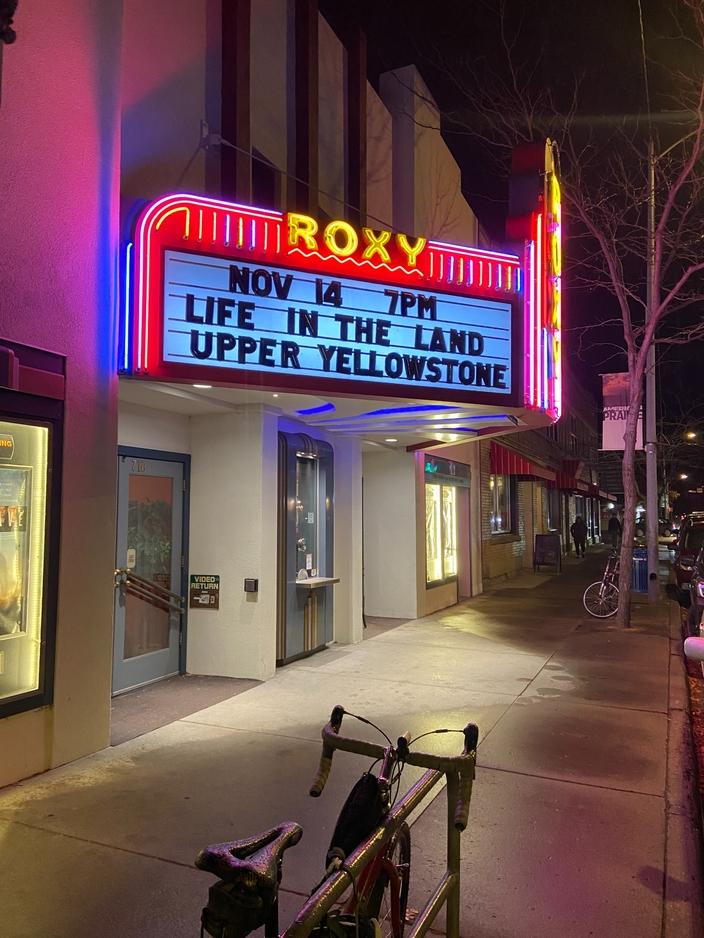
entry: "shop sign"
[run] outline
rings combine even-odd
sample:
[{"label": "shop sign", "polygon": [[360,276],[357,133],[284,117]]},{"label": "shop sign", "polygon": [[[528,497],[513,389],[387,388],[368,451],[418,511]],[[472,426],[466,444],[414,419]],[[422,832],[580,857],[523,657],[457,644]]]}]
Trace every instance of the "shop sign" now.
[{"label": "shop sign", "polygon": [[464,487],[470,487],[470,468],[465,464],[458,463],[435,456],[426,455],[424,470],[426,483],[434,483]]},{"label": "shop sign", "polygon": [[215,610],[219,609],[219,601],[220,579],[220,575],[194,575],[190,575],[189,604],[189,609],[206,609]]},{"label": "shop sign", "polygon": [[11,460],[14,454],[14,437],[10,434],[0,434],[0,459]]},{"label": "shop sign", "polygon": [[262,210],[195,196],[178,195],[159,200],[147,208],[138,222],[134,245],[128,247],[126,262],[127,285],[121,358],[124,372],[166,380],[199,379],[313,392],[318,391],[503,404],[507,406],[522,404],[523,276],[519,257],[364,227],[357,228],[340,219],[320,224],[311,216]]},{"label": "shop sign", "polygon": [[534,540],[534,571],[544,565],[555,566],[556,572],[560,572],[561,568],[561,542],[559,534],[536,534]]}]

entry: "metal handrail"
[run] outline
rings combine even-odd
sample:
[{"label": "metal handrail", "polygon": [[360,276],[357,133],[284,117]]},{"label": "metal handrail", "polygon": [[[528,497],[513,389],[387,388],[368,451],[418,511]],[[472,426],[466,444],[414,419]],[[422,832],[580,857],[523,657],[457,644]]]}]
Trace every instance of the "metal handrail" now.
[{"label": "metal handrail", "polygon": [[136,596],[165,611],[170,611],[182,613],[184,608],[183,597],[148,579],[137,574],[129,568],[119,568],[114,571],[115,581],[115,587]]}]

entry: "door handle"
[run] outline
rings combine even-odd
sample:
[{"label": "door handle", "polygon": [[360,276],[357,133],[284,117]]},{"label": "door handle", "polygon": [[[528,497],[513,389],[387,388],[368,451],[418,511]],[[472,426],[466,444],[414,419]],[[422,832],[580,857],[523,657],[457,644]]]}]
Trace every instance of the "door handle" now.
[{"label": "door handle", "polygon": [[115,588],[119,589],[124,593],[129,593],[165,611],[181,614],[184,610],[184,603],[181,596],[150,580],[135,573],[130,568],[119,568],[114,571],[115,583]]}]

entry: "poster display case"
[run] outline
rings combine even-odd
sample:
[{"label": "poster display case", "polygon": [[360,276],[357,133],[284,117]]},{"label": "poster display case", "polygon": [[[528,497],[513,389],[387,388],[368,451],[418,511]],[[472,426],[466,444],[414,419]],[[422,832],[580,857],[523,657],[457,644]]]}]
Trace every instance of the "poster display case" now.
[{"label": "poster display case", "polygon": [[47,557],[46,529],[49,497],[48,482],[49,455],[51,443],[51,426],[0,419],[0,706],[41,693],[43,684],[44,621]]},{"label": "poster display case", "polygon": [[61,356],[12,343],[0,344],[0,718],[52,703],[59,535],[61,458],[63,424],[64,360]]}]

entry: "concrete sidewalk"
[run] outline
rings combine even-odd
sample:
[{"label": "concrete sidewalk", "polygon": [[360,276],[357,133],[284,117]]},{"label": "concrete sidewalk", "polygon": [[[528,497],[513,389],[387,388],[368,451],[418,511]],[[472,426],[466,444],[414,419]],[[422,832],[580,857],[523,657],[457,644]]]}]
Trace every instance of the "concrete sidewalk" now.
[{"label": "concrete sidewalk", "polygon": [[[477,721],[482,735],[469,827],[463,839],[462,936],[479,938],[699,938],[701,918],[697,811],[688,786],[686,693],[677,643],[677,610],[671,603],[640,611],[628,634],[586,616],[580,602],[583,588],[600,574],[605,555],[595,555],[540,583],[513,584],[439,614],[383,632],[357,646],[337,646],[280,671],[273,680],[146,735],[0,793],[0,934],[9,938],[85,938],[92,936],[175,938],[195,937],[210,878],[191,867],[201,846],[259,831],[286,818],[303,824],[304,840],[286,855],[282,920],[318,879],[336,813],[349,787],[365,766],[353,757],[338,753],[326,793],[317,802],[305,794],[319,756],[319,731],[335,702],[376,720],[392,735]],[[419,908],[437,878],[444,855],[445,798],[442,793],[413,826],[412,907]],[[422,741],[445,751],[457,741],[446,735]]]}]

